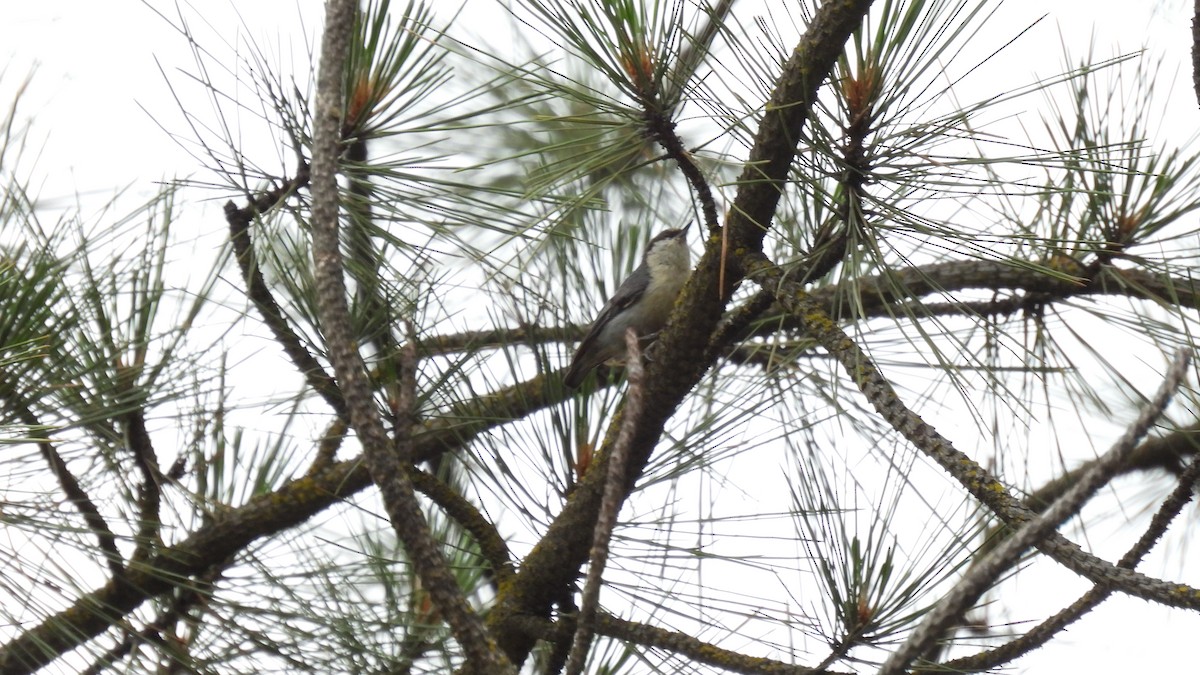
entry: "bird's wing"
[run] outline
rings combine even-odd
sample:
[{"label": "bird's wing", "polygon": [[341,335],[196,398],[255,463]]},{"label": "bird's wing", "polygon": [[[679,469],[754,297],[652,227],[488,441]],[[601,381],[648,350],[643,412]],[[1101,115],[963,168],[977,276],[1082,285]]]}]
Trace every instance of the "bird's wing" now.
[{"label": "bird's wing", "polygon": [[602,331],[610,322],[612,318],[630,307],[644,291],[649,282],[649,271],[645,266],[641,266],[632,273],[621,285],[614,294],[606,303],[593,322],[577,349],[573,361],[578,359],[581,355],[587,353]]}]

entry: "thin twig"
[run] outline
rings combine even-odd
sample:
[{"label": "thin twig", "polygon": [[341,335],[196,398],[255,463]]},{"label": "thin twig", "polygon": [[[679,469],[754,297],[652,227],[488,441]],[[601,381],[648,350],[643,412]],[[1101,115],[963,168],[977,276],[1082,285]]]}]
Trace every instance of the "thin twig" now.
[{"label": "thin twig", "polygon": [[250,224],[257,218],[309,183],[310,179],[309,167],[303,164],[293,179],[285,181],[278,187],[254,197],[245,207],[239,208],[231,201],[225,204],[224,210],[236,259],[244,281],[247,295],[261,315],[264,322],[285,353],[310,385],[340,417],[348,417],[344,400],[333,379],[324,370],[323,366],[304,346],[300,338],[292,328],[261,273],[250,232]]},{"label": "thin twig", "polygon": [[123,557],[116,543],[116,537],[94,502],[71,471],[46,432],[46,428],[28,405],[15,393],[5,398],[6,404],[27,427],[27,432],[36,443],[40,453],[49,466],[66,498],[80,513],[91,532],[96,536],[101,553],[113,579],[120,578],[124,572]]},{"label": "thin twig", "polygon": [[345,418],[338,417],[331,421],[318,441],[316,454],[306,473],[310,477],[330,468],[336,460],[336,454],[342,445],[348,430],[348,424]]},{"label": "thin twig", "polygon": [[609,544],[625,494],[625,467],[644,404],[644,369],[637,333],[630,327],[625,334],[627,353],[626,375],[629,383],[620,433],[612,449],[608,465],[607,479],[593,536],[589,568],[581,600],[571,654],[564,671],[566,675],[580,675],[583,670],[592,639],[603,573],[608,558]]},{"label": "thin twig", "polygon": [[407,464],[412,464],[413,448],[413,431],[420,422],[416,377],[417,364],[416,333],[411,321],[405,321],[407,340],[399,350],[398,366],[399,372],[394,373],[398,390],[393,404],[394,445],[398,457]]},{"label": "thin twig", "polygon": [[712,665],[724,672],[739,673],[745,675],[839,675],[838,671],[819,671],[813,668],[762,657],[751,656],[722,648],[686,633],[667,630],[659,626],[629,621],[601,612],[596,618],[596,633],[646,647],[663,650],[682,655],[696,662]]},{"label": "thin twig", "polygon": [[1200,103],[1200,0],[1196,0],[1194,7],[1192,34],[1193,44],[1192,48],[1193,70],[1193,82],[1195,91]]},{"label": "thin twig", "polygon": [[101,554],[114,580],[120,578],[124,575],[124,564],[122,555],[116,544],[116,537],[94,502],[71,471],[55,446],[37,424],[28,426],[31,437],[35,438],[40,452],[50,467],[68,501],[80,512],[89,529],[97,538]]},{"label": "thin twig", "polygon": [[[905,405],[889,381],[883,375],[870,357],[833,322],[821,306],[793,281],[785,279],[782,271],[762,254],[746,252],[742,260],[749,276],[765,287],[773,290],[782,307],[801,323],[808,334],[819,342],[840,363],[871,405],[889,425],[944,469],[972,495],[1012,527],[1037,519],[1037,514],[1018,501],[1004,485],[986,469],[957,448],[946,438]],[[1170,582],[1118,567],[1084,550],[1077,544],[1053,531],[1050,536],[1036,543],[1039,549],[1060,564],[1095,583],[1109,584],[1128,594],[1172,607],[1200,609],[1200,590],[1178,582]]]},{"label": "thin twig", "polygon": [[650,135],[666,150],[668,156],[674,160],[688,181],[700,202],[706,228],[711,232],[715,232],[719,227],[719,218],[714,198],[707,180],[686,149],[675,131],[675,124],[665,116],[658,108],[646,107],[643,114]]},{"label": "thin twig", "polygon": [[551,648],[544,661],[544,675],[560,675],[564,670],[567,660],[572,652],[573,640],[579,615],[579,607],[575,602],[574,589],[568,589],[557,604],[557,609],[559,620],[550,624],[551,627],[542,638],[551,644]]},{"label": "thin twig", "polygon": [[[1106,586],[1096,585],[1073,603],[1020,637],[994,649],[940,664],[932,668],[930,672],[943,672],[964,673],[990,671],[1043,645],[1065,628],[1109,597],[1116,589]],[[1149,552],[1189,501],[1195,497],[1196,484],[1200,479],[1200,454],[1196,454],[1179,476],[1176,487],[1163,503],[1140,538],[1122,557],[1117,563],[1119,567],[1134,569],[1144,556]]]},{"label": "thin twig", "polygon": [[1109,482],[1122,463],[1161,415],[1186,375],[1190,357],[1189,352],[1180,349],[1155,396],[1111,449],[1069,490],[1043,513],[1027,523],[981,560],[975,563],[959,582],[955,585],[895,652],[891,654],[879,671],[879,675],[898,675],[907,669],[911,662],[924,652],[971,606],[1016,562],[1025,551],[1043,541],[1055,531],[1062,522],[1075,515],[1093,493]]},{"label": "thin twig", "polygon": [[134,562],[140,562],[150,559],[159,545],[161,495],[160,486],[161,477],[154,448],[145,423],[145,412],[139,408],[125,414],[123,424],[127,442],[134,458],[134,462],[142,476],[138,497],[139,507],[136,547],[132,558]]}]

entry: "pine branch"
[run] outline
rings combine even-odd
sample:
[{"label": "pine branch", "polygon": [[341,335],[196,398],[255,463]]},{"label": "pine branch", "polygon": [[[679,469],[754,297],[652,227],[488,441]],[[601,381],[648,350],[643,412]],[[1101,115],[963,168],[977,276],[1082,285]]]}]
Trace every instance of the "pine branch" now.
[{"label": "pine branch", "polygon": [[[0,675],[19,675],[33,672],[112,627],[148,599],[167,593],[215,564],[246,549],[254,542],[303,524],[322,511],[370,486],[372,481],[360,456],[313,471],[270,493],[257,496],[244,505],[222,513],[177,544],[160,549],[150,564],[134,568],[119,582],[112,581],[80,598],[72,605],[22,633],[0,647]],[[480,434],[531,413],[561,399],[549,396],[552,389],[561,398],[562,390],[539,377],[463,403],[431,418],[416,437],[412,460],[418,463],[463,447]]]},{"label": "pine branch", "polygon": [[[1117,589],[1097,585],[1067,607],[1039,624],[1022,636],[996,648],[977,654],[939,664],[930,671],[964,673],[990,671],[1040,647],[1060,633],[1067,627],[1099,605]],[[1133,569],[1165,533],[1168,527],[1196,495],[1196,486],[1200,478],[1200,454],[1196,454],[1179,476],[1176,487],[1163,503],[1144,533],[1116,564],[1120,567]]]},{"label": "pine branch", "polygon": [[[783,307],[803,323],[807,334],[819,341],[844,368],[882,418],[915,446],[939,464],[971,494],[1010,526],[1019,526],[1036,518],[1035,514],[1017,501],[1007,489],[983,467],[960,451],[917,415],[908,409],[868,356],[834,324],[820,307],[795,282],[785,281],[781,271],[761,255],[748,257],[744,263],[751,272],[751,277],[767,288],[772,288]],[[1078,545],[1056,533],[1037,544],[1038,548],[1060,564],[1098,584],[1110,584],[1131,595],[1174,607],[1200,609],[1200,591],[1183,584],[1155,579],[1139,573],[1122,569],[1082,550]]]},{"label": "pine branch", "polygon": [[[819,9],[791,59],[785,65],[767,107],[759,133],[744,172],[730,225],[738,233],[735,242],[752,250],[761,249],[763,229],[774,210],[794,156],[799,130],[807,117],[818,87],[825,80],[850,33],[858,26],[872,2],[857,0],[847,3],[827,2]],[[670,322],[659,337],[661,358],[651,363],[647,371],[647,405],[632,446],[625,485],[627,492],[643,471],[666,421],[709,364],[701,359],[733,286],[741,277],[727,274],[720,267],[721,242],[710,237],[705,254],[681,295]],[[506,628],[509,620],[519,616],[546,617],[561,591],[571,584],[589,552],[589,534],[595,524],[605,481],[605,459],[583,478],[563,510],[524,561],[513,583],[502,589],[487,622],[513,663],[523,662],[533,645],[532,637]],[[611,447],[623,415],[619,411],[609,428],[604,447]]]},{"label": "pine branch", "polygon": [[470,661],[484,672],[508,673],[513,670],[467,602],[429,528],[406,472],[402,469],[383,428],[366,369],[357,347],[347,304],[343,264],[339,246],[339,200],[337,178],[341,139],[345,65],[357,9],[356,0],[331,0],[327,5],[315,110],[311,191],[313,200],[312,231],[318,314],[337,380],[345,398],[352,425],[360,441],[373,482],[378,486],[391,523],[404,545],[414,569]]},{"label": "pine branch", "polygon": [[967,572],[920,623],[899,648],[890,655],[879,671],[879,675],[901,675],[920,654],[925,653],[950,625],[954,623],[1009,569],[1015,564],[1026,550],[1043,542],[1065,521],[1078,513],[1088,499],[1116,475],[1120,467],[1163,412],[1185,378],[1191,355],[1182,349],[1176,356],[1157,393],[1111,449],[1099,458],[1078,481],[1042,513],[1026,522],[995,548],[973,563]]}]

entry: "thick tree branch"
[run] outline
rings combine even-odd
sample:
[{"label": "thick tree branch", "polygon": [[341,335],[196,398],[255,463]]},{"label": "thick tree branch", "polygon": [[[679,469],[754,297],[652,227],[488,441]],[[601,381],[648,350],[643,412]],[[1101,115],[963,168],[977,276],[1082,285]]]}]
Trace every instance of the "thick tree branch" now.
[{"label": "thick tree branch", "polygon": [[[871,6],[870,0],[855,0],[848,2],[824,2],[783,70],[768,104],[744,173],[729,223],[735,246],[757,251],[787,179],[801,129],[810,112],[818,88],[830,72],[845,43]],[[721,237],[709,235],[702,260],[682,292],[669,324],[659,339],[661,358],[652,362],[647,370],[647,405],[632,446],[626,480],[627,492],[642,472],[668,418],[710,364],[703,357],[723,309],[741,275],[722,270]],[[512,662],[523,662],[535,642],[531,636],[504,627],[510,619],[520,616],[547,617],[554,602],[573,582],[589,552],[590,535],[598,513],[605,480],[607,453],[602,451],[600,463],[585,476],[563,510],[524,561],[514,581],[502,589],[487,622]],[[619,413],[611,424],[603,447],[610,448],[621,423]]]},{"label": "thick tree branch", "polygon": [[317,446],[317,451],[307,471],[309,475],[315,474],[328,468],[334,463],[337,452],[343,444],[348,427],[348,423],[344,417],[337,417],[329,424],[319,440]]},{"label": "thick tree branch", "polygon": [[411,563],[436,608],[446,620],[469,661],[482,672],[506,673],[514,671],[485,630],[481,621],[468,604],[430,530],[411,483],[384,431],[368,375],[353,333],[347,301],[343,262],[339,246],[339,200],[337,177],[341,143],[345,66],[357,10],[357,0],[328,0],[319,67],[315,112],[311,190],[313,202],[312,222],[313,256],[318,314],[336,376],[347,405],[351,423],[361,443],[372,480],[378,487],[392,526],[403,543]]}]

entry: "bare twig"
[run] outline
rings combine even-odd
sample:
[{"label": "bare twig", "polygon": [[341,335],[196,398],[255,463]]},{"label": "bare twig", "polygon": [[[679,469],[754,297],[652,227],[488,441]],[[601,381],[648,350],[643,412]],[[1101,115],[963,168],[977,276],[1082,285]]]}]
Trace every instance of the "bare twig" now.
[{"label": "bare twig", "polygon": [[144,562],[153,556],[160,542],[159,538],[161,498],[160,483],[162,477],[158,466],[156,454],[146,426],[144,411],[138,408],[124,415],[123,423],[126,439],[142,478],[138,496],[139,508],[136,547],[132,558],[134,562]]},{"label": "bare twig", "polygon": [[1193,81],[1195,91],[1200,102],[1200,0],[1196,0],[1194,7],[1192,34],[1193,44],[1192,52],[1193,64]]},{"label": "bare twig", "polygon": [[714,198],[707,180],[686,149],[675,131],[675,124],[665,116],[664,112],[655,107],[645,107],[643,114],[649,133],[666,151],[668,156],[674,160],[688,181],[700,202],[706,226],[710,232],[715,232],[719,227],[719,218]]},{"label": "bare twig", "polygon": [[594,532],[590,556],[590,564],[583,592],[571,654],[565,669],[566,675],[579,675],[583,670],[593,635],[593,624],[597,609],[603,572],[608,558],[609,544],[625,494],[625,466],[643,408],[644,386],[644,369],[636,332],[630,327],[625,336],[628,357],[625,371],[629,384],[621,429],[608,463],[608,475]]},{"label": "bare twig", "polygon": [[[871,405],[889,425],[942,467],[971,494],[1011,526],[1019,526],[1035,519],[1038,515],[1018,501],[1004,485],[986,469],[957,448],[934,428],[906,406],[870,357],[833,322],[821,306],[793,281],[785,279],[782,271],[761,253],[746,253],[742,262],[751,277],[766,288],[772,289],[782,306],[840,363]],[[1173,607],[1200,609],[1200,590],[1178,582],[1168,582],[1131,570],[1120,568],[1085,551],[1076,544],[1055,532],[1036,544],[1041,551],[1067,568],[1096,583],[1113,585],[1125,593]]]},{"label": "bare twig", "polygon": [[18,417],[27,428],[27,432],[36,443],[40,453],[49,466],[66,498],[81,514],[90,531],[96,536],[101,553],[113,579],[119,578],[123,573],[124,561],[116,543],[115,535],[91,498],[71,471],[46,432],[45,428],[36,415],[16,394],[6,397],[6,405],[15,411]]},{"label": "bare twig", "polygon": [[31,426],[30,433],[36,440],[40,452],[49,465],[63,492],[69,502],[78,509],[89,529],[97,538],[102,556],[113,578],[119,578],[123,573],[123,558],[116,544],[115,536],[93,501],[76,478],[70,471],[66,463],[54,445],[40,428]]},{"label": "bare twig", "polygon": [[300,338],[292,329],[261,273],[250,233],[250,226],[254,219],[269,210],[299,189],[309,184],[310,177],[309,166],[302,165],[295,178],[283,182],[281,186],[255,197],[244,208],[239,208],[231,201],[226,203],[224,209],[237,262],[246,286],[247,295],[262,316],[264,322],[289,358],[310,385],[340,417],[348,418],[345,402],[332,377],[327,374],[321,364],[304,346]]},{"label": "bare twig", "polygon": [[1181,349],[1177,354],[1156,395],[1112,448],[1073,486],[1041,515],[1029,521],[981,560],[975,564],[926,617],[898,649],[889,656],[878,675],[898,675],[906,670],[912,661],[925,651],[1008,569],[1014,564],[1026,550],[1046,540],[1062,522],[1073,516],[1092,494],[1110,480],[1164,410],[1186,375],[1191,354]]},{"label": "bare twig", "polygon": [[[970,656],[939,664],[931,670],[940,673],[948,672],[963,673],[990,671],[1043,645],[1065,628],[1109,597],[1116,589],[1098,584],[1073,603],[1020,637],[996,648]],[[1194,454],[1191,461],[1179,476],[1176,487],[1163,503],[1145,532],[1117,563],[1119,567],[1134,569],[1165,532],[1170,524],[1195,495],[1196,482],[1200,480],[1200,454]]]}]

